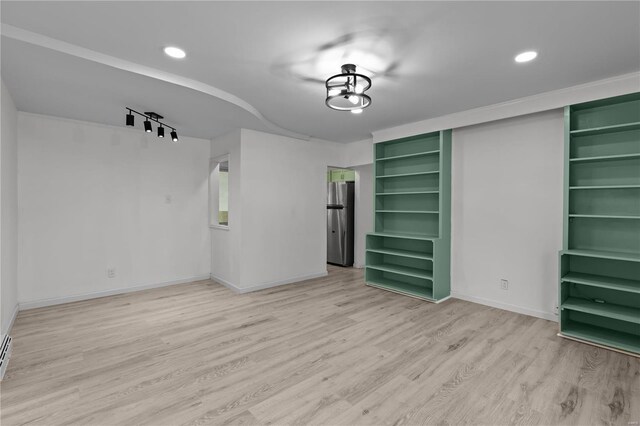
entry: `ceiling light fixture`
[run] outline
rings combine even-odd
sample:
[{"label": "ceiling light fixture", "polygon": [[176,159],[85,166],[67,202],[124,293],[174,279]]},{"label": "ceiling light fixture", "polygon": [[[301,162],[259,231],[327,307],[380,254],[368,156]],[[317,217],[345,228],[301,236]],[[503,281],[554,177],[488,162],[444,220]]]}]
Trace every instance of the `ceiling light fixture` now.
[{"label": "ceiling light fixture", "polygon": [[536,51],[527,51],[519,54],[515,57],[515,61],[519,63],[529,62],[530,61],[536,58],[538,54]]},{"label": "ceiling light fixture", "polygon": [[169,46],[164,48],[164,53],[169,56],[176,59],[182,59],[186,57],[186,55],[185,51],[177,47]]},{"label": "ceiling light fixture", "polygon": [[327,92],[325,103],[329,108],[341,111],[350,111],[356,114],[361,113],[364,108],[368,107],[371,103],[371,98],[365,93],[371,86],[371,80],[367,76],[356,73],[356,66],[352,64],[344,64],[341,68],[342,72],[327,79],[325,85]]},{"label": "ceiling light fixture", "polygon": [[157,136],[160,138],[164,138],[165,134],[165,127],[171,129],[171,138],[173,142],[178,142],[178,137],[175,127],[169,126],[165,123],[161,121],[164,117],[154,112],[146,112],[142,113],[132,109],[126,106],[128,113],[126,116],[126,126],[134,126],[134,114],[140,115],[140,116],[145,118],[144,125],[144,130],[148,133],[152,132],[152,125],[151,121],[154,121],[159,124],[157,131]]}]

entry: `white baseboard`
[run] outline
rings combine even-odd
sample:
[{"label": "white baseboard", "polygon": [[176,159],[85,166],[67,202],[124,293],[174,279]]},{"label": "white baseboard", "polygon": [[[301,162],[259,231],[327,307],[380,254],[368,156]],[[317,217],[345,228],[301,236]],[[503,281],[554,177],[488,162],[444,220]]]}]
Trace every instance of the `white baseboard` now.
[{"label": "white baseboard", "polygon": [[18,303],[17,302],[13,310],[11,317],[7,326],[6,329],[1,331],[0,335],[10,335],[11,333],[12,328],[14,324],[20,308]]},{"label": "white baseboard", "polygon": [[450,295],[446,297],[435,301],[433,303],[439,304],[448,300],[452,298],[452,296]]},{"label": "white baseboard", "polygon": [[318,273],[281,280],[264,283],[248,287],[239,287],[226,280],[216,276],[215,274],[211,274],[211,279],[216,281],[235,292],[235,293],[242,294],[284,285],[326,276],[328,276],[328,271],[324,271]]},{"label": "white baseboard", "polygon": [[465,295],[460,293],[452,292],[451,297],[463,300],[488,306],[504,310],[526,315],[557,322],[559,318],[554,313],[534,310],[515,305],[508,304],[474,296]]},{"label": "white baseboard", "polygon": [[188,283],[196,281],[206,280],[210,279],[209,275],[201,275],[182,279],[174,280],[158,283],[121,288],[96,292],[62,297],[36,300],[19,303],[19,310],[23,310],[49,306],[97,298],[114,295],[140,291],[174,285]]}]

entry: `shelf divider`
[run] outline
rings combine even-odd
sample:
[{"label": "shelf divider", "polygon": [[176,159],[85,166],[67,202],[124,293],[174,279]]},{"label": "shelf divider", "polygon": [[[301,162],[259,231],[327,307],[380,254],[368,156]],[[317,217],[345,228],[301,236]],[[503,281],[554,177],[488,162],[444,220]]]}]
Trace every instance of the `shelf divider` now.
[{"label": "shelf divider", "polygon": [[374,194],[377,196],[382,196],[403,195],[412,195],[433,194],[437,194],[440,192],[437,190],[429,190],[425,191],[415,191],[393,192],[382,192]]},{"label": "shelf divider", "polygon": [[578,284],[626,292],[640,294],[640,281],[624,279],[599,275],[576,272],[569,272],[562,277],[562,281],[565,282]]},{"label": "shelf divider", "polygon": [[640,325],[640,308],[634,308],[620,305],[605,303],[600,303],[590,300],[573,297],[569,297],[566,301],[562,303],[561,308],[615,319]]},{"label": "shelf divider", "polygon": [[404,173],[400,174],[386,175],[376,176],[377,179],[390,178],[406,177],[411,176],[417,176],[426,175],[437,174],[440,172],[438,171],[429,171],[427,172],[420,172]]},{"label": "shelf divider", "polygon": [[610,251],[595,250],[575,249],[570,249],[562,251],[565,254],[579,256],[600,258],[603,259],[619,260],[628,261],[640,262],[640,254],[634,253],[629,253]]},{"label": "shelf divider", "polygon": [[637,184],[632,184],[630,185],[609,185],[587,186],[570,186],[569,189],[572,190],[591,190],[612,189],[631,189],[640,188],[640,184],[636,185]]},{"label": "shelf divider", "polygon": [[612,133],[624,131],[640,129],[640,122],[634,122],[632,123],[626,123],[614,125],[597,127],[593,128],[572,130],[570,133],[571,136],[579,136],[594,135],[608,133]]},{"label": "shelf divider", "polygon": [[632,153],[628,154],[621,154],[600,156],[571,158],[569,161],[572,163],[590,162],[603,161],[608,161],[623,160],[640,158],[640,153]]},{"label": "shelf divider", "polygon": [[409,158],[414,157],[425,156],[439,154],[441,150],[430,150],[432,151],[427,151],[415,153],[399,155],[394,156],[377,158],[376,161],[385,161],[401,159]]},{"label": "shelf divider", "polygon": [[439,214],[439,211],[428,211],[408,210],[376,210],[376,213],[405,213],[412,214],[410,213],[423,214]]},{"label": "shelf divider", "polygon": [[584,214],[569,214],[570,219],[571,218],[582,218],[605,219],[630,219],[632,220],[637,219],[635,220],[640,219],[640,216],[626,215],[606,215]]},{"label": "shelf divider", "polygon": [[371,264],[366,267],[373,269],[388,272],[429,280],[431,281],[433,278],[433,273],[429,271],[408,267],[396,265],[375,264]]}]

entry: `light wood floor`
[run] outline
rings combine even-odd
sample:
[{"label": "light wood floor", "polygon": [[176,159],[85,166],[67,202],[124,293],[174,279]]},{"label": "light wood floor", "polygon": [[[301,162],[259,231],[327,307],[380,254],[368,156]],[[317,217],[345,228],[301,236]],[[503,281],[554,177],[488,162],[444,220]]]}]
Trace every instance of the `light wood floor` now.
[{"label": "light wood floor", "polygon": [[104,425],[119,424],[328,424],[332,425],[389,424],[635,424],[640,420],[640,359],[558,338],[555,323],[453,299],[436,305],[364,286],[361,271],[331,267],[329,277],[239,296],[212,280],[20,312],[13,330],[14,352],[1,391],[2,426],[27,423]]}]

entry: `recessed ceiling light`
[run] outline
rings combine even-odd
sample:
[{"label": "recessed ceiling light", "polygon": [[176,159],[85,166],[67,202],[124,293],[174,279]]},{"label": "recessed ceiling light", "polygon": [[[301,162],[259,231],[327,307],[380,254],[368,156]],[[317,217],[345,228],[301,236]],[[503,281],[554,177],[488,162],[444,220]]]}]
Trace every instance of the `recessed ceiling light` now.
[{"label": "recessed ceiling light", "polygon": [[186,57],[186,55],[185,51],[179,48],[170,46],[164,48],[164,53],[172,58],[181,59]]},{"label": "recessed ceiling light", "polygon": [[536,51],[527,51],[519,54],[515,57],[515,61],[519,63],[529,62],[530,61],[536,58],[538,54],[537,53]]}]

